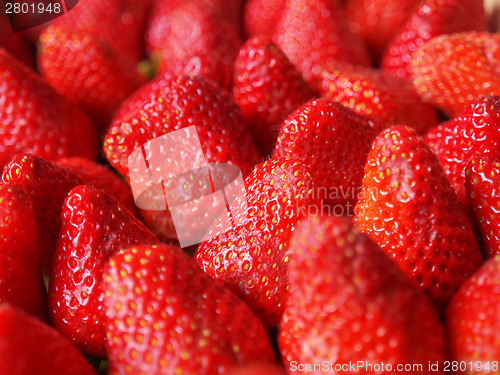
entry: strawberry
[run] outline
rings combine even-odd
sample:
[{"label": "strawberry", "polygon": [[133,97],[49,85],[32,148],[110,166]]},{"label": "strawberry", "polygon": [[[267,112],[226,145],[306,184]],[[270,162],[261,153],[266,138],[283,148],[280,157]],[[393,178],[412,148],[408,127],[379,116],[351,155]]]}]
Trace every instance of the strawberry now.
[{"label": "strawberry", "polygon": [[255,141],[261,149],[262,154],[267,155],[274,147],[281,123],[287,116],[291,112],[314,96],[313,91],[303,79],[301,75],[291,63],[283,52],[276,47],[268,37],[256,36],[248,40],[241,49],[235,63],[235,78],[233,88],[233,93],[235,100],[241,108],[244,116],[249,126]]},{"label": "strawberry", "polygon": [[413,129],[402,126],[395,126],[380,133],[373,143],[365,169],[362,195],[355,208],[355,222],[359,229],[370,236],[401,268],[405,273],[429,295],[439,308],[445,305],[462,282],[475,272],[482,262],[481,254],[472,228],[437,158]]},{"label": "strawberry", "polygon": [[360,115],[338,103],[325,99],[317,99],[306,103],[295,111],[283,122],[274,153],[274,157],[298,158],[314,171],[319,190],[323,191],[321,198],[333,208],[341,208],[343,212],[333,211],[335,215],[340,214],[351,213],[359,195],[367,156],[372,142],[376,136],[386,125],[382,122]]},{"label": "strawberry", "polygon": [[84,109],[94,120],[98,124],[97,131],[101,135],[107,128],[114,112],[123,100],[147,81],[137,71],[133,61],[117,54],[102,40],[97,37],[74,30],[64,24],[52,25],[41,33],[39,46],[38,63],[43,75],[50,84],[60,93]]},{"label": "strawberry", "polygon": [[398,31],[388,46],[381,61],[381,67],[391,73],[410,82],[413,80],[409,64],[416,49],[430,40],[440,35],[469,31],[486,31],[487,25],[485,12],[482,0],[425,0],[420,3],[402,29]]},{"label": "strawberry", "polygon": [[323,97],[336,101],[357,112],[366,115],[376,117],[391,124],[401,124],[413,127],[418,133],[423,134],[427,130],[438,124],[438,117],[436,111],[429,105],[422,102],[409,83],[386,72],[369,68],[344,65],[336,65],[324,70],[321,75],[321,87],[320,92]]},{"label": "strawberry", "polygon": [[274,356],[267,334],[261,321],[255,317],[246,304],[199,269],[189,257],[179,249],[165,245],[132,247],[112,257],[104,273],[105,302],[107,306],[106,325],[111,373],[134,374],[224,374],[233,366],[258,360],[271,362]]},{"label": "strawberry", "polygon": [[[84,184],[95,186],[120,199],[124,199],[124,204],[130,204],[130,193],[125,195],[124,188],[109,171],[103,172],[101,167],[92,162],[80,162],[81,167],[77,167],[76,161],[61,161],[61,167],[31,154],[20,154],[15,157],[5,166],[2,176],[2,182],[20,186],[25,190],[33,202],[37,224],[38,246],[44,273],[48,273],[51,267],[53,254],[55,250],[61,223],[61,212],[66,196],[72,188]],[[65,165],[73,164],[75,166],[66,168]]]},{"label": "strawberry", "polygon": [[49,304],[51,319],[55,327],[85,353],[102,357],[106,356],[104,318],[105,312],[103,304],[102,272],[108,259],[122,249],[138,244],[153,244],[159,242],[156,237],[123,206],[112,197],[97,189],[84,186],[78,186],[70,191],[65,201],[61,215],[62,222],[49,285]]},{"label": "strawberry", "polygon": [[286,0],[247,0],[244,10],[244,26],[247,36],[261,36],[272,37],[286,5]]},{"label": "strawberry", "polygon": [[32,203],[26,193],[19,187],[3,183],[0,187],[0,302],[7,302],[28,313],[43,319],[47,316],[44,286],[40,269],[40,261],[37,248],[36,225]]},{"label": "strawberry", "polygon": [[48,375],[59,374],[62,370],[65,375],[98,375],[78,350],[59,334],[56,330],[36,319],[6,304],[0,304],[0,373],[12,375],[25,375],[29,374]]},{"label": "strawberry", "polygon": [[411,70],[414,77],[414,86],[423,100],[436,106],[450,117],[454,117],[475,100],[482,96],[499,94],[500,79],[497,72],[500,67],[498,62],[500,58],[500,35],[477,32],[466,32],[455,34],[438,36],[414,51],[411,63]]},{"label": "strawberry", "polygon": [[407,0],[403,1],[393,0],[347,0],[346,7],[347,22],[351,31],[358,37],[365,41],[371,53],[375,58],[378,61],[389,43],[396,33],[400,30],[422,0]]},{"label": "strawberry", "polygon": [[476,156],[471,159],[466,169],[466,181],[467,195],[474,211],[475,219],[479,227],[486,256],[488,258],[500,253],[500,223],[497,219],[497,214],[500,208],[500,197],[497,188],[500,182],[500,163],[499,159],[492,159],[482,156]]},{"label": "strawberry", "polygon": [[[122,0],[78,0],[78,6],[65,14],[65,16],[49,24],[62,24],[81,35],[96,37],[106,43],[113,51],[119,55],[119,58],[128,59],[134,62],[140,61],[144,54],[144,34],[149,6],[148,1]],[[68,10],[69,5],[67,1],[66,7]]]},{"label": "strawberry", "polygon": [[[118,110],[124,117],[115,117],[104,143],[104,150],[109,161],[123,176],[128,176],[128,158],[133,151],[149,141],[173,131],[195,125],[207,163],[229,163],[238,166],[245,177],[259,160],[258,152],[244,123],[241,111],[229,93],[212,83],[200,77],[175,76],[165,75],[145,88],[141,89],[128,101],[123,104],[126,108]],[[166,211],[143,210],[142,214],[146,223],[161,240],[171,240],[176,238],[170,213]],[[165,150],[162,162],[166,167],[174,165],[180,157],[176,155],[168,155]]]},{"label": "strawberry", "polygon": [[485,263],[478,272],[465,282],[453,297],[446,311],[445,317],[447,336],[451,358],[458,361],[468,362],[467,370],[459,372],[465,374],[487,374],[498,373],[499,369],[500,343],[500,326],[498,318],[500,311],[500,255],[496,255]]},{"label": "strawberry", "polygon": [[266,362],[256,362],[250,364],[238,366],[232,368],[228,375],[286,375],[285,371],[282,367],[272,363]]},{"label": "strawberry", "polygon": [[251,174],[245,181],[246,189],[246,201],[236,203],[236,212],[240,212],[241,218],[234,226],[221,233],[217,233],[217,225],[210,240],[201,243],[195,252],[195,260],[205,272],[225,285],[251,306],[253,310],[266,324],[269,329],[277,324],[281,316],[287,287],[287,264],[289,259],[288,242],[296,224],[309,213],[310,209],[319,210],[321,202],[314,196],[315,182],[304,165],[292,159],[275,158],[257,165]]},{"label": "strawberry", "polygon": [[233,64],[242,43],[239,23],[235,24],[236,16],[230,16],[225,13],[232,14],[231,8],[242,3],[238,1],[223,1],[211,0],[195,1],[163,0],[158,3],[151,17],[146,34],[146,43],[149,55],[160,60],[160,73],[170,72],[174,74],[186,74],[190,72],[181,68],[186,68],[186,60],[196,57],[205,60],[204,78],[220,78],[219,84],[229,88],[231,81],[225,80],[233,75]]},{"label": "strawberry", "polygon": [[97,154],[97,144],[95,135],[89,120],[80,110],[54,91],[46,82],[4,50],[0,48],[0,125],[0,166],[5,165],[14,155],[24,152],[30,152],[51,160],[66,156],[79,156],[93,159]]},{"label": "strawberry", "polygon": [[465,108],[459,115],[431,130],[425,136],[424,140],[437,156],[460,201],[468,213],[472,210],[467,196],[465,186],[465,168],[474,155],[483,155],[494,158],[500,157],[500,96],[486,96],[478,99]]},{"label": "strawberry", "polygon": [[129,186],[116,174],[109,169],[91,160],[75,157],[71,158],[65,158],[56,160],[54,164],[63,168],[77,175],[86,184],[97,188],[106,192],[111,195],[122,204],[130,211],[134,214],[136,214],[137,210],[133,196]]},{"label": "strawberry", "polygon": [[[291,259],[289,270],[290,285],[289,294],[280,327],[279,345],[286,367],[290,369],[290,373],[318,373],[323,372],[356,374],[395,373],[396,366],[403,364],[421,365],[420,369],[411,373],[435,374],[429,368],[428,363],[445,360],[444,331],[436,311],[431,302],[370,238],[355,229],[350,220],[333,217],[314,217],[309,221],[303,222],[297,227],[290,244]],[[385,364],[387,370],[351,369],[349,363]],[[312,368],[313,364],[321,364],[321,370]]]},{"label": "strawberry", "polygon": [[349,31],[345,22],[343,10],[338,0],[318,0],[313,2],[304,0],[288,0],[273,37],[275,42],[302,74],[308,83],[315,87],[315,82],[320,72],[326,67],[338,61],[355,64],[370,65],[370,58],[363,43]]}]

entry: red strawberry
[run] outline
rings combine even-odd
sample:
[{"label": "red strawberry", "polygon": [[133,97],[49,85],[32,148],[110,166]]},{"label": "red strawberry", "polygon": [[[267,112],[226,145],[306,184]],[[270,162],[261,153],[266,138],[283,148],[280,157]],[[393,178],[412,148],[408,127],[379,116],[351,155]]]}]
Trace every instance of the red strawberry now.
[{"label": "red strawberry", "polygon": [[500,183],[500,163],[499,159],[492,159],[477,156],[472,158],[466,169],[466,181],[467,195],[473,209],[476,221],[479,227],[486,256],[488,258],[500,253],[500,222],[497,217],[500,207],[500,196],[498,190]]},{"label": "red strawberry", "polygon": [[26,193],[19,187],[3,183],[0,187],[0,302],[8,302],[30,314],[42,318],[47,318],[45,292],[40,267],[40,261],[37,246],[37,235],[35,218],[32,204]]},{"label": "red strawberry", "polygon": [[82,35],[96,37],[100,39],[110,46],[121,58],[129,59],[135,62],[139,61],[144,54],[144,34],[147,15],[149,8],[148,1],[124,0],[78,0],[78,6],[72,9],[61,18],[50,24],[61,23]]},{"label": "red strawberry", "polygon": [[351,31],[358,37],[365,41],[372,55],[378,60],[382,55],[386,47],[394,36],[404,25],[416,7],[423,0],[407,0],[403,1],[393,0],[347,0],[346,7],[347,22]]},{"label": "red strawberry", "polygon": [[410,84],[405,81],[385,72],[369,68],[344,65],[337,65],[327,68],[321,75],[321,93],[323,97],[336,101],[357,112],[366,115],[376,117],[391,124],[401,124],[413,127],[418,132],[422,134],[430,128],[438,124],[438,117],[436,111],[429,105],[423,103],[415,92]]},{"label": "red strawberry", "polygon": [[112,373],[155,374],[172,374],[176,373],[201,375],[226,374],[230,367],[258,360],[272,361],[274,356],[267,334],[261,322],[246,305],[228,290],[201,271],[189,257],[179,249],[165,245],[133,247],[114,256],[105,271],[105,302],[108,307],[106,323],[109,352],[108,356]]},{"label": "red strawberry", "polygon": [[24,152],[30,152],[47,159],[54,159],[66,156],[79,156],[93,159],[97,154],[97,144],[92,125],[88,119],[81,111],[55,92],[46,82],[4,50],[0,48],[0,125],[0,165],[7,163],[14,155]]},{"label": "red strawberry", "polygon": [[500,96],[486,96],[476,100],[468,106],[457,116],[451,120],[438,126],[427,133],[424,139],[427,144],[436,154],[458,198],[469,214],[471,209],[465,187],[465,168],[474,155],[483,155],[493,158],[500,157]]},{"label": "red strawberry", "polygon": [[[95,186],[120,199],[124,199],[123,203],[130,204],[130,192],[126,196],[120,183],[115,180],[119,177],[110,176],[111,172],[98,172],[102,168],[91,162],[82,162],[79,170],[76,169],[75,161],[62,161],[61,166],[56,165],[30,154],[16,155],[5,167],[2,176],[2,182],[20,186],[26,191],[33,202],[37,224],[38,244],[43,269],[45,274],[51,269],[52,256],[56,248],[57,238],[59,234],[61,220],[60,216],[64,201],[69,191],[76,186],[84,184]],[[74,167],[64,167],[73,163]],[[100,177],[95,173],[102,173]]]},{"label": "red strawberry", "polygon": [[443,34],[449,34],[468,31],[486,31],[487,25],[483,0],[426,0],[421,2],[404,26],[394,37],[385,52],[380,65],[383,69],[401,78],[412,81],[410,65],[414,52],[421,46],[433,38]]},{"label": "red strawberry", "polygon": [[[349,220],[332,217],[315,217],[310,221],[299,224],[290,244],[291,258],[289,273],[290,277],[289,294],[280,328],[279,345],[287,368],[293,373],[326,373],[371,374],[394,373],[398,365],[409,364],[422,366],[417,370],[404,373],[414,373],[435,374],[427,364],[445,360],[445,348],[444,331],[436,311],[431,302],[384,253],[381,249],[365,235],[358,232]],[[371,370],[367,368],[350,369],[349,363],[359,362],[375,365],[385,364],[385,370]],[[321,370],[312,370],[313,364],[322,364]]]},{"label": "red strawberry", "polygon": [[[229,163],[238,166],[245,177],[258,161],[258,152],[246,128],[239,108],[229,93],[210,82],[199,77],[175,76],[166,75],[135,94],[131,100],[124,103],[125,109],[120,109],[123,118],[116,117],[107,135],[104,146],[105,153],[112,166],[125,176],[128,176],[128,157],[136,149],[143,146],[147,142],[174,131],[195,125],[207,163]],[[142,210],[142,214],[147,225],[163,240],[172,240],[176,237],[169,211]],[[166,150],[162,163],[167,170],[178,161],[179,155],[169,155]]]},{"label": "red strawberry", "polygon": [[32,201],[35,214],[38,238],[38,247],[43,270],[46,274],[50,269],[52,262],[52,257],[55,250],[60,227],[60,216],[63,203],[67,193],[74,187],[83,183],[78,176],[67,170],[56,166],[49,162],[30,154],[22,154],[13,158],[5,167],[2,176],[2,182],[16,185],[24,189]]},{"label": "red strawberry", "polygon": [[73,158],[65,158],[55,161],[55,165],[62,167],[77,175],[85,184],[95,187],[106,192],[111,195],[133,213],[136,214],[137,210],[133,196],[129,186],[116,174],[109,169],[93,161],[86,159],[75,157]]},{"label": "red strawberry", "polygon": [[500,347],[500,322],[497,318],[500,314],[500,256],[496,255],[485,263],[480,270],[462,285],[451,301],[446,311],[445,317],[447,336],[452,360],[463,361],[467,363],[466,371],[459,371],[464,374],[489,374],[498,373],[499,369]]},{"label": "red strawberry", "polygon": [[463,281],[472,274],[482,264],[482,257],[472,228],[437,158],[415,131],[408,127],[396,126],[384,131],[377,137],[372,146],[365,169],[362,195],[355,209],[355,223],[361,230],[369,235],[435,302],[438,307],[444,306]]},{"label": "red strawberry", "polygon": [[247,0],[244,10],[244,25],[247,36],[255,36],[259,35],[263,36],[272,37],[286,5],[286,0]]},{"label": "red strawberry", "polygon": [[84,186],[78,186],[70,191],[65,201],[61,215],[62,222],[49,285],[49,304],[51,319],[55,327],[85,353],[102,357],[106,356],[104,320],[105,311],[103,305],[102,272],[108,259],[121,250],[137,244],[153,244],[159,242],[156,237],[123,206],[113,198],[100,190]]},{"label": "red strawberry", "polygon": [[304,165],[292,159],[277,159],[269,160],[257,166],[246,180],[246,205],[238,207],[236,211],[242,215],[233,227],[222,233],[215,232],[211,239],[199,245],[195,255],[196,261],[205,272],[228,287],[250,305],[257,316],[261,317],[269,329],[277,324],[282,314],[287,285],[287,264],[289,259],[288,242],[296,224],[313,209],[317,212],[321,209],[321,202],[314,196],[315,182]]},{"label": "red strawberry", "polygon": [[99,134],[105,132],[114,113],[123,100],[146,81],[137,71],[133,61],[117,54],[102,40],[97,37],[73,30],[65,24],[59,24],[48,27],[40,36],[40,47],[38,55],[38,62],[43,75],[52,86],[60,93],[84,109],[98,124],[97,130]]},{"label": "red strawberry", "polygon": [[186,74],[190,72],[181,68],[187,68],[186,61],[194,57],[206,60],[205,64],[204,77],[212,79],[221,78],[216,82],[228,88],[231,81],[226,81],[226,77],[232,77],[234,60],[242,43],[240,35],[240,25],[234,22],[235,17],[230,17],[225,14],[229,8],[242,2],[236,1],[213,1],[209,0],[197,1],[175,1],[165,0],[159,2],[151,18],[146,35],[146,40],[149,54],[154,57],[159,56],[161,73],[170,72],[174,74]]},{"label": "red strawberry", "polygon": [[466,32],[457,34],[445,35],[434,38],[414,52],[411,64],[411,70],[414,77],[414,85],[423,100],[434,105],[451,117],[455,116],[470,104],[482,96],[500,94],[500,79],[498,75],[500,55],[500,34],[492,34],[476,32]]},{"label": "red strawberry", "polygon": [[355,64],[370,65],[370,58],[363,43],[352,34],[351,34],[346,25],[343,10],[338,0],[319,0],[315,1],[297,0],[288,0],[274,36],[274,41],[303,75],[306,80],[314,87],[317,77],[324,68],[340,61]]},{"label": "red strawberry", "polygon": [[371,144],[379,132],[385,127],[385,123],[362,116],[336,102],[325,99],[311,100],[296,110],[283,122],[274,153],[274,157],[298,158],[307,165],[313,171],[321,193],[320,197],[334,209],[333,215],[351,213],[360,193],[364,167]]},{"label": "red strawberry", "polygon": [[241,49],[235,63],[235,78],[233,88],[233,93],[235,100],[241,108],[246,121],[249,125],[255,141],[260,147],[262,153],[267,156],[274,147],[281,123],[289,113],[313,97],[314,93],[284,53],[280,50],[266,37],[256,36],[248,40]]},{"label": "red strawberry", "polygon": [[56,330],[34,318],[6,304],[0,304],[0,373],[11,375],[25,375],[29,374],[46,375],[58,374],[62,372],[66,375],[98,375],[92,367],[75,347],[60,335]]},{"label": "red strawberry", "polygon": [[232,368],[228,375],[285,375],[286,373],[283,367],[277,365],[272,363],[266,362],[257,362],[246,365],[243,365]]}]

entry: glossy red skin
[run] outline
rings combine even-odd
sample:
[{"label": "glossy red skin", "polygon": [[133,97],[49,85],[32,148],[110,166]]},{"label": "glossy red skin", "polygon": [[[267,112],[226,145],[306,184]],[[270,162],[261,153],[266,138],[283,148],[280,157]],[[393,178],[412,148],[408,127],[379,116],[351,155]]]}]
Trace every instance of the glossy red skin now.
[{"label": "glossy red skin", "polygon": [[19,187],[3,183],[0,187],[0,302],[6,302],[24,311],[41,319],[47,319],[46,293],[40,269],[40,259],[37,247],[37,232],[33,206],[27,194]]},{"label": "glossy red skin", "polygon": [[61,215],[62,222],[49,285],[49,306],[52,322],[59,332],[69,339],[81,350],[89,355],[106,357],[106,345],[104,321],[105,311],[103,303],[102,276],[103,269],[109,258],[123,249],[138,244],[153,244],[159,242],[157,238],[123,206],[113,198],[100,190],[85,186],[78,186],[70,191],[65,201]]},{"label": "glossy red skin", "polygon": [[481,96],[500,94],[500,78],[498,74],[500,57],[500,35],[477,32],[466,32],[454,34],[437,36],[414,52],[411,64],[411,70],[414,78],[413,82],[415,88],[423,100],[437,107],[450,117],[456,116]]},{"label": "glossy red skin", "polygon": [[40,37],[38,59],[38,64],[45,79],[61,94],[85,110],[94,120],[98,134],[101,135],[105,132],[114,113],[124,99],[146,82],[146,78],[139,74],[134,61],[123,56],[112,50],[111,46],[97,36],[89,35],[73,29],[65,24],[56,24],[43,31]]},{"label": "glossy red skin", "polygon": [[482,0],[427,0],[420,3],[401,30],[397,32],[386,49],[381,62],[381,68],[399,77],[411,82],[413,78],[411,72],[410,63],[414,51],[431,39],[440,35],[469,31],[487,31],[487,25],[485,12]]},{"label": "glossy red skin", "polygon": [[475,156],[469,163],[466,169],[466,182],[467,196],[471,204],[476,222],[479,228],[486,258],[489,258],[500,253],[500,222],[497,216],[500,209],[500,197],[498,188],[500,185],[500,164],[499,159],[490,159],[486,157]]},{"label": "glossy red skin", "polygon": [[467,197],[465,185],[465,169],[470,160],[475,156],[484,156],[492,158],[500,158],[500,96],[488,96],[477,99],[453,119],[438,126],[427,133],[424,139],[426,143],[436,154],[459,200],[472,218],[471,204]]},{"label": "glossy red skin", "polygon": [[195,260],[206,273],[225,285],[246,302],[265,323],[268,328],[275,326],[282,315],[287,286],[287,264],[289,260],[288,242],[293,229],[298,222],[309,214],[309,206],[317,213],[321,208],[321,202],[313,195],[316,184],[307,167],[293,159],[276,158],[257,165],[245,181],[246,189],[247,211],[242,210],[240,223],[224,233],[218,233],[216,224],[211,240],[201,243],[195,252]]},{"label": "glossy red skin", "polygon": [[272,37],[286,5],[286,0],[247,0],[244,10],[244,27],[247,36],[263,36]]},{"label": "glossy red skin", "polygon": [[262,323],[251,311],[248,306],[223,286],[212,279],[197,267],[196,263],[180,249],[165,245],[132,247],[114,256],[104,271],[105,289],[105,302],[108,307],[106,315],[106,325],[111,373],[130,374],[148,373],[152,374],[181,372],[187,374],[226,374],[230,367],[259,360],[271,362],[275,359],[265,328]]},{"label": "glossy red skin", "polygon": [[429,129],[437,125],[439,120],[436,110],[428,104],[423,103],[414,90],[411,84],[388,73],[376,69],[357,66],[339,65],[330,67],[322,72],[320,93],[324,97],[341,103],[345,106],[361,114],[378,118],[390,124],[405,125],[412,127],[420,134],[424,134]]},{"label": "glossy red skin", "polygon": [[150,20],[146,34],[146,43],[150,57],[159,59],[159,73],[169,72],[176,74],[189,74],[189,64],[185,63],[193,58],[199,58],[204,60],[204,68],[200,70],[204,77],[212,79],[225,88],[229,88],[232,81],[234,61],[243,42],[241,38],[240,9],[242,1],[214,1],[210,0],[196,1],[180,1],[163,1],[158,4]]},{"label": "glossy red skin", "polygon": [[50,160],[62,157],[73,156],[79,156],[93,159],[97,154],[97,142],[91,122],[80,110],[54,91],[46,82],[4,50],[0,48],[0,124],[0,165],[4,165],[14,156],[20,153],[29,152]]},{"label": "glossy red skin", "polygon": [[58,373],[63,369],[65,375],[98,375],[81,353],[68,341],[59,334],[56,330],[35,318],[24,313],[7,304],[0,304],[0,370],[1,374],[18,375],[34,374],[45,375],[52,375]]},{"label": "glossy red skin", "polygon": [[365,168],[362,197],[355,208],[355,222],[358,228],[370,236],[400,267],[412,280],[424,290],[435,303],[438,308],[445,306],[459,286],[478,269],[482,262],[482,258],[477,241],[470,223],[434,153],[426,146],[422,138],[409,127],[395,126],[382,132],[373,143]]},{"label": "glossy red skin", "polygon": [[346,0],[346,8],[347,22],[351,31],[358,37],[365,41],[372,55],[378,61],[389,43],[399,30],[401,29],[421,0],[407,0],[403,1],[395,0]]},{"label": "glossy red skin", "polygon": [[[500,313],[500,305],[499,301],[500,291],[500,255],[496,255],[485,263],[478,272],[465,282],[452,299],[446,311],[445,317],[447,334],[451,358],[460,361],[473,361],[474,367],[479,360],[484,365],[483,369],[475,368],[471,372],[470,367],[462,374],[491,374],[498,370],[491,369],[493,360],[498,362],[500,354],[499,338],[500,324],[498,317]],[[485,369],[488,363],[490,369]]]},{"label": "glossy red skin", "polygon": [[334,213],[343,215],[352,212],[361,190],[361,184],[364,173],[364,167],[371,144],[379,132],[387,126],[384,122],[360,115],[338,103],[325,99],[315,99],[298,108],[283,122],[273,156],[276,157],[297,158],[307,165],[313,172],[321,192],[321,199],[335,209]]},{"label": "glossy red skin", "polygon": [[2,182],[17,185],[25,191],[33,203],[37,229],[38,247],[43,273],[47,274],[50,270],[59,232],[61,220],[60,216],[63,203],[68,192],[74,187],[84,183],[77,175],[36,156],[29,154],[20,154],[13,158],[5,167],[2,176]]},{"label": "glossy red skin", "polygon": [[314,97],[314,92],[304,80],[299,72],[286,56],[268,37],[257,36],[249,39],[242,47],[235,62],[235,77],[233,87],[233,95],[236,102],[240,107],[255,141],[259,147],[263,155],[269,155],[274,148],[282,121],[293,111],[301,105]]},{"label": "glossy red skin", "polygon": [[326,67],[340,61],[357,65],[370,66],[371,60],[363,42],[352,34],[347,27],[344,13],[339,1],[335,0],[319,0],[314,2],[303,0],[292,0],[287,2],[286,7],[278,24],[273,38],[278,47],[283,51],[303,75],[306,81],[313,87],[321,71]]},{"label": "glossy red skin", "polygon": [[[302,222],[297,226],[290,243],[291,260],[289,269],[290,289],[279,333],[279,347],[286,367],[291,369],[293,365],[322,363],[324,357],[339,365],[351,362],[366,361],[375,364],[392,364],[395,368],[397,364],[421,364],[423,374],[443,374],[442,370],[435,373],[428,368],[428,363],[442,362],[447,356],[443,328],[436,311],[431,302],[370,238],[354,228],[350,220],[336,217],[318,216]],[[393,374],[395,371],[340,371],[349,374]],[[333,369],[327,373],[336,373]]]},{"label": "glossy red skin", "polygon": [[70,27],[74,31],[78,31],[83,35],[97,37],[106,43],[119,55],[121,59],[129,59],[137,63],[144,55],[144,36],[146,21],[150,6],[147,0],[143,1],[127,0],[79,0],[78,6],[76,6],[62,17],[50,23],[51,25],[60,23]]},{"label": "glossy red skin", "polygon": [[[123,104],[113,122],[104,142],[104,151],[112,166],[124,176],[128,177],[128,156],[137,148],[142,146],[147,142],[172,131],[195,125],[207,163],[230,163],[239,167],[244,177],[248,175],[253,167],[260,159],[257,149],[244,122],[241,111],[230,94],[213,83],[200,77],[178,76],[167,74],[137,91],[132,97]],[[162,241],[171,241],[177,238],[169,211],[141,210],[141,215],[148,226]]]},{"label": "glossy red skin", "polygon": [[113,172],[108,168],[96,162],[87,159],[74,157],[76,158],[68,158],[58,159],[54,164],[66,169],[79,176],[85,184],[99,189],[111,195],[122,204],[137,217],[137,207],[133,196],[129,186],[120,176]]}]

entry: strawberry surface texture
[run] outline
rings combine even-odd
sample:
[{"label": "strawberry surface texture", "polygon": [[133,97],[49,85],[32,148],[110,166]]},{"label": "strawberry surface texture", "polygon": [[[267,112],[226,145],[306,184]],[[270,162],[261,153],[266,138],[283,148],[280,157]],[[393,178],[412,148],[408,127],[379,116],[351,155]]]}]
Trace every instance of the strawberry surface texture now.
[{"label": "strawberry surface texture", "polygon": [[500,375],[500,0],[32,0],[0,3],[0,375],[321,375]]}]

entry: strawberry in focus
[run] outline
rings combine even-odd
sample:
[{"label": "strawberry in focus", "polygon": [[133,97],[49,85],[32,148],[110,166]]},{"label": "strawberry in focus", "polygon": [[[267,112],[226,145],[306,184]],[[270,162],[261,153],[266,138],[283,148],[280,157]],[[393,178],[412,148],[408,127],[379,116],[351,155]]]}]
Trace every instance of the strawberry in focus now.
[{"label": "strawberry in focus", "polygon": [[472,217],[471,204],[467,197],[465,186],[465,169],[470,160],[475,156],[483,156],[494,158],[500,157],[500,96],[486,96],[477,99],[463,110],[458,116],[430,130],[425,136],[424,140],[437,156],[459,200],[471,218]]},{"label": "strawberry in focus", "polygon": [[500,196],[498,188],[500,185],[500,159],[493,159],[483,156],[475,156],[469,163],[466,169],[466,180],[467,196],[471,204],[474,214],[476,222],[479,228],[485,255],[488,258],[500,253],[500,222],[498,219],[498,213],[500,210]]},{"label": "strawberry in focus", "polygon": [[[338,103],[325,99],[315,99],[298,108],[283,122],[274,153],[274,157],[297,158],[307,165],[314,174],[318,185],[318,189],[322,191],[321,198],[335,210],[333,214],[351,214],[359,196],[366,160],[372,142],[380,131],[384,129],[387,125],[381,121],[360,115]],[[341,212],[337,211],[341,207]]]},{"label": "strawberry in focus", "polygon": [[85,186],[78,186],[70,191],[65,200],[61,214],[62,222],[49,285],[49,306],[52,322],[59,332],[70,339],[79,348],[87,354],[102,357],[106,356],[104,320],[105,311],[103,306],[102,273],[107,260],[122,249],[139,244],[153,244],[159,242],[157,238],[123,206],[112,197],[97,189]]},{"label": "strawberry in focus", "polygon": [[370,236],[400,267],[410,278],[426,292],[439,308],[444,307],[461,284],[478,269],[482,262],[482,257],[471,224],[465,214],[436,156],[426,145],[421,137],[409,127],[396,126],[385,130],[376,137],[368,157],[363,180],[363,191],[360,199],[355,207],[355,223],[360,230]]},{"label": "strawberry in focus", "polygon": [[200,244],[195,252],[195,260],[204,271],[227,287],[251,306],[256,315],[261,318],[269,329],[277,324],[282,314],[287,288],[287,265],[289,258],[288,244],[290,236],[298,222],[309,214],[311,210],[320,211],[323,203],[315,196],[316,184],[307,167],[294,159],[275,158],[257,165],[245,181],[246,189],[246,200],[235,202],[239,217],[235,225],[221,233],[218,229],[222,221],[215,223],[209,240]]}]

